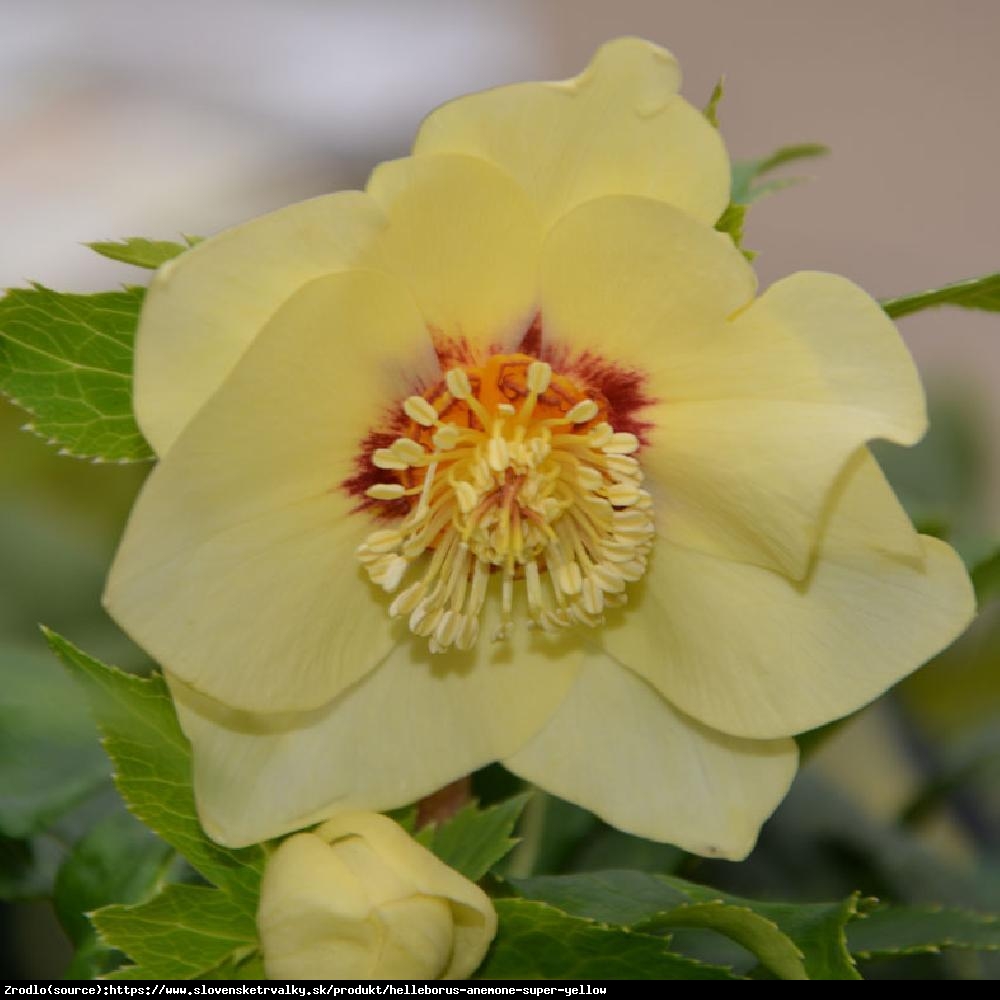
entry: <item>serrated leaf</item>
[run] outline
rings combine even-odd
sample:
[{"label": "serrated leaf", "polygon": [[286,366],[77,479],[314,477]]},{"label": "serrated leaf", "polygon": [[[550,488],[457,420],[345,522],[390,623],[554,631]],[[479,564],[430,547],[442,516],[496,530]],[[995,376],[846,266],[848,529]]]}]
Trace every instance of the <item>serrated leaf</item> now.
[{"label": "serrated leaf", "polygon": [[801,182],[805,178],[787,178],[758,183],[760,178],[789,163],[822,156],[829,153],[828,147],[815,143],[801,143],[782,147],[768,156],[757,159],[733,162],[732,169],[731,202],[740,205],[747,205],[782,188]]},{"label": "serrated leaf", "polygon": [[106,258],[143,268],[154,270],[158,268],[164,263],[176,257],[189,248],[190,244],[186,245],[170,241],[152,240],[141,237],[129,237],[119,241],[102,241],[87,243],[88,247]]},{"label": "serrated leaf", "polygon": [[88,295],[57,293],[38,284],[29,289],[11,289],[0,302],[0,391],[34,418],[27,427],[72,456],[117,461],[139,461],[153,457],[137,426],[132,412],[132,367],[134,335],[145,290],[137,288]]},{"label": "serrated leaf", "polygon": [[262,956],[257,952],[244,959],[228,959],[218,966],[197,977],[203,980],[264,980],[268,979],[264,969]]},{"label": "serrated leaf", "polygon": [[715,930],[746,948],[764,965],[782,979],[808,979],[798,947],[770,920],[749,907],[726,903],[719,899],[696,903],[689,892],[656,876],[634,871],[608,871],[580,875],[550,876],[509,880],[511,886],[522,896],[542,901],[572,915],[630,927],[641,932],[654,933],[681,927],[695,927]]},{"label": "serrated leaf", "polygon": [[810,979],[827,980],[855,980],[860,978],[848,949],[845,929],[848,923],[858,913],[858,898],[856,894],[838,902],[809,904],[777,903],[763,902],[741,898],[671,876],[658,876],[670,885],[689,895],[692,900],[700,902],[722,901],[730,905],[746,907],[774,923],[797,947],[804,957],[805,969]]},{"label": "serrated leaf", "polygon": [[706,118],[714,127],[719,128],[718,109],[719,105],[724,95],[725,76],[722,76],[717,82],[703,111]]},{"label": "serrated leaf", "polygon": [[97,740],[97,732],[85,705],[80,702],[78,687],[43,650],[4,642],[0,649],[0,836],[17,840],[27,838],[47,828],[56,819],[108,781],[109,768]]},{"label": "serrated leaf", "polygon": [[416,839],[446,863],[472,881],[478,881],[519,843],[511,834],[531,794],[521,794],[482,810],[475,802],[465,806],[449,820],[441,824],[425,828],[414,835]]},{"label": "serrated leaf", "polygon": [[123,809],[106,817],[76,844],[59,870],[54,887],[54,904],[59,921],[77,950],[72,964],[73,978],[90,978],[118,964],[97,941],[93,926],[85,914],[112,903],[136,903],[152,895],[174,854],[173,850]]},{"label": "serrated leaf", "polygon": [[209,840],[198,823],[191,783],[191,750],[181,731],[163,678],[158,674],[147,677],[131,675],[93,659],[56,634],[45,629],[50,646],[83,684],[103,736],[103,744],[115,768],[114,781],[130,810],[184,856],[193,867],[228,896],[233,907],[252,918],[256,912],[259,884],[266,857],[264,848],[259,845],[240,849],[227,849]]},{"label": "serrated leaf", "polygon": [[929,308],[947,305],[994,312],[1000,311],[1000,271],[975,278],[964,280],[935,289],[880,301],[883,308],[890,317],[897,319]]},{"label": "serrated leaf", "polygon": [[521,899],[500,899],[495,901],[500,929],[493,946],[475,979],[529,979],[686,980],[737,979],[728,969],[704,964],[669,951],[662,939],[572,916],[544,903]]},{"label": "serrated leaf", "polygon": [[755,956],[762,966],[783,980],[805,980],[810,978],[803,963],[803,956],[791,939],[772,921],[748,907],[737,906],[718,901],[685,904],[655,916],[637,926],[637,930],[644,932],[659,932],[682,928],[702,928],[718,932],[739,944]]},{"label": "serrated leaf", "polygon": [[995,951],[1000,949],[1000,917],[947,908],[920,906],[886,906],[877,907],[865,917],[851,923],[848,928],[848,945],[852,953],[865,958],[936,952],[944,948],[956,948]]},{"label": "serrated leaf", "polygon": [[90,934],[91,927],[84,914],[112,903],[133,903],[141,901],[152,893],[174,854],[173,849],[126,812],[122,811],[110,815],[95,825],[74,847],[60,869],[55,882],[54,905],[61,923],[73,943],[79,944]]},{"label": "serrated leaf", "polygon": [[215,888],[193,885],[171,884],[150,901],[134,905],[116,905],[105,907],[92,914],[92,920],[102,940],[108,945],[129,955],[137,965],[155,973],[159,979],[193,979],[228,961],[236,962],[252,954],[258,945],[254,916],[234,907],[230,897]]},{"label": "serrated leaf", "polygon": [[126,965],[115,970],[100,977],[102,981],[155,981],[161,978],[156,972],[136,965]]},{"label": "serrated leaf", "polygon": [[560,876],[541,876],[526,878],[510,878],[508,882],[520,896],[544,902],[566,913],[610,924],[629,926],[641,923],[662,912],[692,901],[687,893],[671,886],[658,877],[638,871],[620,870]]}]

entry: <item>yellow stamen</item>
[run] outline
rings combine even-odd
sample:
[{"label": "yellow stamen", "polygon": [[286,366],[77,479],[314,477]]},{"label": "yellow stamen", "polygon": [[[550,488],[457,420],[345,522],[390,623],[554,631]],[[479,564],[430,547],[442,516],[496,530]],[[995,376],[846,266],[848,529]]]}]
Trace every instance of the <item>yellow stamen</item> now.
[{"label": "yellow stamen", "polygon": [[[409,499],[411,512],[394,526],[373,531],[358,549],[357,557],[374,583],[393,594],[403,586],[388,608],[391,616],[406,618],[413,633],[427,638],[431,652],[471,648],[480,633],[479,620],[495,579],[500,622],[491,638],[500,642],[510,637],[517,615],[526,615],[529,625],[550,633],[579,624],[591,627],[601,624],[605,609],[623,604],[627,584],[643,576],[654,533],[651,497],[641,486],[637,437],[602,422],[583,428],[598,417],[602,408],[547,363],[516,356],[494,356],[474,377],[461,367],[450,370],[436,395],[408,397],[402,405],[412,431],[373,453],[372,465],[402,479],[400,483],[380,483],[369,488],[366,495],[377,500]],[[417,578],[404,587],[404,578],[415,571]],[[523,585],[524,598],[515,601],[515,591]]]}]

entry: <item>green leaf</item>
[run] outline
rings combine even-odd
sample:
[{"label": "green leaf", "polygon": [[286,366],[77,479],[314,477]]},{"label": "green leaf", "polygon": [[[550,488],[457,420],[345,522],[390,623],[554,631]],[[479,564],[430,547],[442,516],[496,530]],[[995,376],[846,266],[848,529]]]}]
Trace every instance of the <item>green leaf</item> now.
[{"label": "green leaf", "polygon": [[880,303],[887,314],[895,319],[929,308],[945,305],[995,312],[1000,310],[1000,271],[975,278],[960,281],[940,288],[884,300]]},{"label": "green leaf", "polygon": [[985,602],[1000,594],[1000,546],[991,555],[977,562],[971,569],[971,577],[976,594],[978,603],[982,606]]},{"label": "green leaf", "polygon": [[731,905],[720,901],[682,905],[653,917],[639,925],[636,929],[645,932],[658,932],[680,928],[702,928],[716,931],[738,943],[755,956],[762,966],[783,980],[805,980],[810,978],[803,963],[803,955],[791,939],[782,932],[774,922],[747,907]]},{"label": "green leaf", "polygon": [[257,934],[254,916],[234,907],[231,898],[217,889],[197,885],[171,884],[150,901],[133,905],[115,905],[104,907],[92,915],[93,922],[104,943],[129,955],[137,965],[155,973],[155,979],[193,979],[228,961],[236,962],[251,955],[257,949]]},{"label": "green leaf", "polygon": [[798,947],[771,920],[755,912],[751,907],[726,903],[717,898],[704,902],[693,902],[691,893],[661,877],[633,871],[608,871],[590,874],[511,879],[510,884],[521,895],[544,902],[574,916],[627,926],[642,932],[657,932],[680,927],[705,928],[719,932],[747,949],[766,967],[783,979],[808,979]]},{"label": "green leaf", "polygon": [[757,183],[760,178],[789,163],[806,159],[819,157],[829,153],[828,147],[814,143],[803,143],[781,147],[769,156],[758,159],[734,162],[732,168],[731,202],[740,205],[747,205],[762,197],[784,188],[801,182],[804,178],[786,178]]},{"label": "green leaf", "polygon": [[152,453],[137,427],[132,410],[132,368],[134,335],[145,290],[138,288],[87,295],[58,293],[37,284],[31,289],[11,289],[0,302],[0,391],[34,417],[26,427],[60,447],[63,454],[102,460],[131,461],[151,459]]},{"label": "green leaf", "polygon": [[722,76],[714,87],[703,113],[708,121],[715,127],[719,128],[718,109],[719,105],[724,95],[725,76]]},{"label": "green leaf", "polygon": [[81,703],[78,687],[45,652],[13,643],[0,644],[0,789],[0,836],[20,840],[41,831],[107,781],[109,768],[98,744],[96,730],[85,705]]},{"label": "green leaf", "polygon": [[483,979],[572,979],[695,980],[736,978],[728,969],[704,964],[670,952],[661,938],[605,925],[566,914],[544,903],[520,899],[500,899],[495,901],[500,929],[491,951],[474,978]]},{"label": "green leaf", "polygon": [[54,901],[56,912],[63,927],[76,949],[72,970],[75,978],[91,978],[113,966],[105,949],[98,944],[93,927],[85,914],[112,903],[135,903],[147,898],[156,888],[174,854],[172,849],[129,814],[123,810],[108,816],[77,843],[60,869],[55,882]]},{"label": "green leaf", "polygon": [[159,674],[144,678],[125,673],[96,661],[56,634],[46,629],[45,634],[53,650],[83,683],[103,737],[104,746],[115,768],[114,782],[132,812],[184,856],[196,870],[225,893],[237,909],[252,919],[256,911],[260,879],[266,858],[265,849],[260,845],[239,849],[227,849],[209,840],[198,823],[191,783],[191,750],[181,731],[164,680]]},{"label": "green leaf", "polygon": [[860,978],[847,947],[845,928],[858,912],[858,898],[856,894],[838,902],[809,904],[774,903],[749,900],[670,876],[659,876],[663,881],[689,895],[693,901],[708,902],[719,900],[731,905],[748,908],[771,921],[794,942],[804,957],[805,969],[810,979],[827,980],[855,980]]},{"label": "green leaf", "polygon": [[641,923],[662,912],[692,901],[687,893],[671,886],[658,877],[643,872],[622,870],[560,876],[541,876],[507,880],[519,895],[546,903],[569,914],[610,924],[629,926]]},{"label": "green leaf", "polygon": [[922,906],[880,906],[863,918],[850,923],[847,934],[850,951],[862,958],[883,957],[936,952],[944,948],[956,948],[995,951],[1000,949],[1000,918],[956,909]]},{"label": "green leaf", "polygon": [[747,209],[745,205],[730,203],[724,211],[715,225],[715,229],[730,236],[736,246],[741,248],[744,235],[744,223]]},{"label": "green leaf", "polygon": [[527,792],[482,810],[475,802],[465,806],[449,820],[439,825],[428,827],[416,834],[416,838],[443,861],[472,881],[478,881],[519,843],[511,834],[530,796]]},{"label": "green leaf", "polygon": [[160,267],[163,263],[176,257],[189,248],[190,244],[186,245],[170,241],[152,240],[140,237],[131,237],[118,241],[107,241],[93,242],[85,244],[91,249],[103,256],[117,261],[143,268],[154,270]]},{"label": "green leaf", "polygon": [[137,903],[152,893],[174,854],[173,850],[126,811],[110,814],[75,845],[56,877],[54,902],[57,915],[71,940],[78,944],[90,934],[91,927],[84,914],[111,903]]},{"label": "green leaf", "polygon": [[157,972],[137,965],[126,965],[100,977],[104,981],[133,981],[156,980],[161,978]]}]

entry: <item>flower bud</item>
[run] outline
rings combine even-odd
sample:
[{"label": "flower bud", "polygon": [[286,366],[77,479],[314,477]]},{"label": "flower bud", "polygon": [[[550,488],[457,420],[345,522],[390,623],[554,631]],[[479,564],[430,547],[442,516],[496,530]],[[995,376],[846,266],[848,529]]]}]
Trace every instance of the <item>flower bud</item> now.
[{"label": "flower bud", "polygon": [[382,815],[359,812],[337,816],[311,833],[296,834],[284,842],[270,859],[262,881],[258,923],[267,975],[274,979],[458,979],[468,977],[480,963],[496,931],[496,914],[488,897],[479,888],[425,850],[391,820]]}]

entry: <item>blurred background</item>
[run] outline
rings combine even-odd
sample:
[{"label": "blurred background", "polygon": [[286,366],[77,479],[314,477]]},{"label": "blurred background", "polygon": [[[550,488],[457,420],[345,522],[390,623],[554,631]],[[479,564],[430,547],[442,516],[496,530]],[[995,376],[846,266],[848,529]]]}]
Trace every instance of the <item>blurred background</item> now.
[{"label": "blurred background", "polygon": [[[992,0],[614,0],[504,0],[172,0],[0,0],[0,221],[0,287],[37,280],[61,290],[96,291],[144,276],[92,254],[82,242],[136,235],[174,240],[181,233],[204,235],[298,199],[362,183],[375,162],[405,154],[418,122],[435,104],[460,93],[517,80],[559,78],[579,73],[597,44],[618,34],[639,34],[669,47],[683,63],[687,98],[701,107],[721,74],[727,77],[720,121],[733,158],[757,157],[789,142],[823,141],[833,153],[790,172],[816,175],[752,209],[745,244],[757,251],[762,286],[795,269],[823,269],[847,275],[881,298],[998,270],[1000,131],[996,126],[1000,5]],[[552,825],[583,830],[570,857],[546,846],[539,867],[688,867],[688,875],[751,894],[813,900],[856,889],[886,898],[1000,908],[1000,617],[995,601],[966,638],[882,702],[841,729],[815,753],[748,863],[699,863],[584,821],[561,803],[549,801]],[[12,978],[58,977],[69,962],[73,918],[33,899],[49,892],[59,863],[94,818],[111,808],[105,766],[73,689],[38,644],[36,622],[44,621],[102,659],[137,667],[142,659],[103,616],[98,601],[104,572],[144,468],[97,466],[66,459],[20,429],[24,416],[0,401],[0,897],[17,901],[0,916],[0,957]],[[925,312],[900,323],[932,395],[932,432],[916,450],[881,449],[878,454],[912,514],[925,529],[946,535],[968,556],[986,552],[1000,535],[1000,325],[996,315],[950,310]],[[892,966],[892,975],[989,977],[999,971],[985,959],[961,956]],[[38,729],[60,712],[56,733]]]}]

